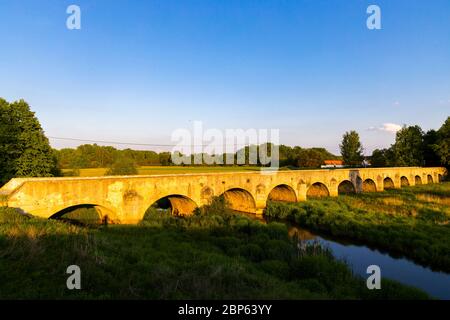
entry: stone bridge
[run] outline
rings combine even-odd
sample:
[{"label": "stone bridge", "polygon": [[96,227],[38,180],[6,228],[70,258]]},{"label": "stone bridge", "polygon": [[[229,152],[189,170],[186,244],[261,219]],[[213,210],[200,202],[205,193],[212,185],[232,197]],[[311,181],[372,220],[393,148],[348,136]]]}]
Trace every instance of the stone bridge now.
[{"label": "stone bridge", "polygon": [[263,212],[268,200],[295,202],[306,200],[310,197],[336,196],[343,193],[356,192],[378,192],[390,188],[400,188],[404,186],[440,182],[447,173],[445,168],[401,167],[397,168],[373,168],[343,169],[248,172],[155,175],[143,176],[115,176],[76,178],[15,178],[11,180],[0,189],[0,202],[10,207],[14,207],[36,216],[47,218],[58,217],[72,209],[80,207],[95,207],[102,218],[106,217],[114,223],[136,223],[142,220],[147,209],[161,199],[165,199],[174,214],[190,214],[196,207],[208,204],[214,196],[223,196],[231,208],[237,211],[259,214]]}]

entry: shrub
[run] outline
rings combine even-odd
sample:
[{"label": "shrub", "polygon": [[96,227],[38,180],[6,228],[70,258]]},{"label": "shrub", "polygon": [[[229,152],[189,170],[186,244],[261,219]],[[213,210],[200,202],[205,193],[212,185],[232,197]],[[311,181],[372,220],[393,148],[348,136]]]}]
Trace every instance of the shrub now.
[{"label": "shrub", "polygon": [[137,175],[138,173],[137,167],[135,163],[132,159],[125,157],[118,157],[113,163],[105,175]]}]

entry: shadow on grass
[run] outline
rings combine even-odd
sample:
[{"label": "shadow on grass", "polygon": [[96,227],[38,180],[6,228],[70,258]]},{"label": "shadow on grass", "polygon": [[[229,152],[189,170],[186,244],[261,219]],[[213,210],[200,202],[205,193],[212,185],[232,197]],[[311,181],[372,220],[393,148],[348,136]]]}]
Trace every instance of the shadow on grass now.
[{"label": "shadow on grass", "polygon": [[[203,215],[199,213],[189,218],[179,218],[149,215],[148,220],[137,226],[112,225],[107,227],[87,228],[52,220],[46,220],[21,216],[6,209],[0,211],[0,273],[2,277],[0,299],[262,299],[366,299],[427,298],[423,292],[383,279],[383,290],[368,291],[364,280],[352,274],[347,265],[334,259],[326,250],[299,250],[297,245],[289,239],[285,225],[278,223],[263,224],[243,217],[214,214]],[[82,290],[67,290],[66,285],[67,276],[66,271],[69,265],[78,265],[81,269],[82,278],[81,282]]]}]

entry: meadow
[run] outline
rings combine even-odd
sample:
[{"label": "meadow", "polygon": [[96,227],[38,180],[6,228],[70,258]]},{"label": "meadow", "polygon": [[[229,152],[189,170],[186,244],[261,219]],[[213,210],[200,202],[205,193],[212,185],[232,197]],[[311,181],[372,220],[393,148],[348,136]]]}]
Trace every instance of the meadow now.
[{"label": "meadow", "polygon": [[[80,221],[78,225],[59,220],[49,220],[23,215],[10,208],[0,208],[0,299],[268,299],[427,299],[427,295],[422,291],[382,278],[382,290],[367,290],[366,280],[354,274],[344,262],[336,260],[327,249],[315,244],[301,245],[296,239],[290,238],[285,224],[274,222],[266,224],[229,211],[222,200],[216,200],[209,206],[197,210],[193,216],[183,218],[171,216],[165,211],[150,209],[143,222],[136,226],[115,225],[87,225]],[[66,285],[66,267],[74,264],[81,268],[81,290],[67,290]],[[87,219],[92,211],[81,214]]]},{"label": "meadow", "polygon": [[416,262],[440,271],[450,272],[450,182],[438,184],[431,184],[412,187],[404,187],[379,193],[368,193],[348,195],[342,195],[336,198],[312,199],[306,202],[289,204],[270,202],[267,208],[266,216],[273,219],[288,220],[306,228],[327,235],[359,242],[363,244],[383,249],[392,254],[409,258]]},{"label": "meadow", "polygon": [[[253,171],[259,171],[261,167],[253,166],[139,166],[138,169],[138,175],[176,174],[195,173],[222,172],[230,172]],[[108,168],[84,168],[75,170],[73,169],[62,169],[63,175],[68,176],[74,175],[74,172],[81,177],[87,177],[104,176],[108,170]]]}]

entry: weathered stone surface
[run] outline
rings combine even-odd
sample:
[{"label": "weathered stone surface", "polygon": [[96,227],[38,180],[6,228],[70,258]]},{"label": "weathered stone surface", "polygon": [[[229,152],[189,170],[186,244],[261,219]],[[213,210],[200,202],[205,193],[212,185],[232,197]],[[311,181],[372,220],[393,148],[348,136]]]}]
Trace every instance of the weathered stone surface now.
[{"label": "weathered stone surface", "polygon": [[233,209],[254,213],[262,213],[268,199],[283,201],[304,201],[309,196],[319,196],[324,195],[337,196],[339,192],[353,191],[348,182],[353,184],[355,192],[383,191],[386,185],[396,188],[409,184],[439,182],[446,173],[445,168],[403,167],[405,168],[378,168],[282,171],[274,172],[240,172],[138,176],[122,176],[75,178],[14,178],[0,189],[3,204],[20,209],[32,215],[48,218],[67,208],[83,205],[94,205],[101,214],[116,223],[136,223],[140,221],[149,207],[161,198],[170,196],[169,200],[174,213],[187,214],[195,207],[208,203],[213,196],[224,195]]}]

